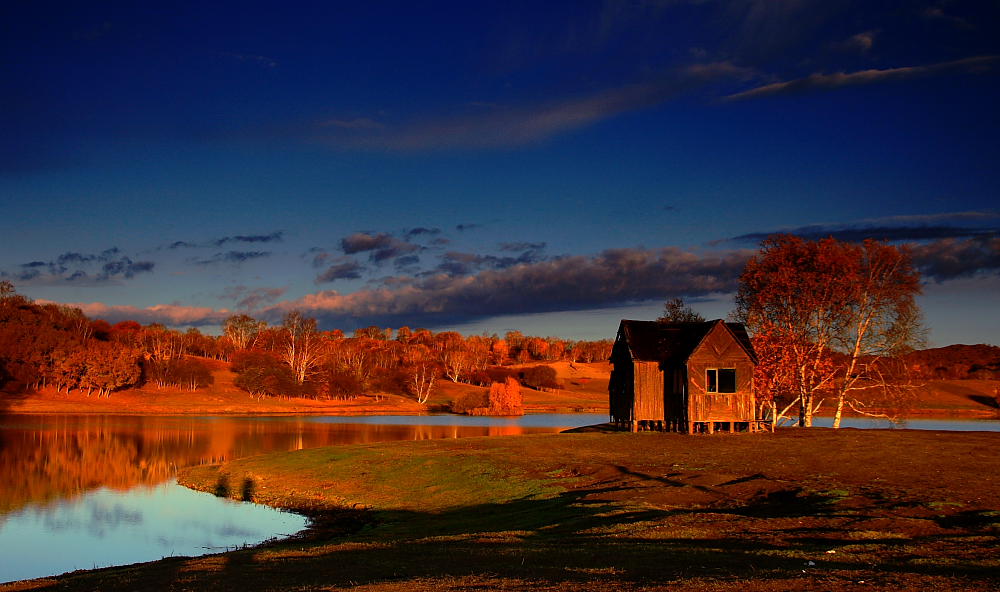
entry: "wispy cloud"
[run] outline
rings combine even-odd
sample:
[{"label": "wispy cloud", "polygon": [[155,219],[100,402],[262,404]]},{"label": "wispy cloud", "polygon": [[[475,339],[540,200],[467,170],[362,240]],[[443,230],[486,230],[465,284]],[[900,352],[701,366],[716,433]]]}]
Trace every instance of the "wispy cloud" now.
[{"label": "wispy cloud", "polygon": [[[230,288],[226,293],[240,308],[254,310],[258,317],[275,322],[292,309],[319,318],[325,327],[360,326],[366,324],[429,324],[465,321],[498,315],[580,310],[656,300],[677,296],[691,298],[734,292],[746,261],[756,252],[750,249],[703,252],[670,247],[658,249],[611,249],[593,256],[569,256],[496,268],[488,267],[470,274],[451,274],[443,271],[421,277],[403,276],[383,278],[376,286],[346,294],[335,291],[321,291],[298,299],[275,302],[285,292],[280,288]],[[915,263],[927,280],[941,282],[958,278],[1000,274],[1000,236],[979,236],[966,238],[948,238],[910,245]],[[100,303],[72,303],[90,316],[114,321],[132,319],[143,323],[158,322],[170,325],[219,325],[231,313],[227,310],[169,304],[149,307],[111,306]],[[480,266],[480,255],[454,253],[449,260]]]},{"label": "wispy cloud", "polygon": [[415,227],[405,231],[404,236],[408,241],[423,236],[434,236],[438,235],[442,232],[440,228]]},{"label": "wispy cloud", "polygon": [[429,272],[425,275],[433,275],[433,273],[445,273],[452,276],[461,276],[471,274],[483,269],[506,269],[518,265],[537,263],[548,258],[541,254],[541,249],[527,249],[518,256],[499,256],[452,251],[446,253],[441,257],[441,261],[434,272]]},{"label": "wispy cloud", "polygon": [[523,241],[519,242],[504,242],[499,244],[498,246],[501,251],[509,252],[532,251],[539,251],[543,249],[547,246],[547,242],[528,242]]},{"label": "wispy cloud", "polygon": [[[323,291],[297,299],[284,301],[257,310],[256,315],[270,321],[278,321],[287,311],[295,309],[320,319],[324,326],[343,326],[375,323],[415,323],[426,324],[498,315],[583,309],[679,296],[693,297],[734,291],[738,276],[751,252],[747,250],[706,253],[697,253],[675,248],[658,249],[618,249],[605,251],[595,256],[576,256],[518,265],[503,269],[489,269],[469,276],[456,276],[440,273],[425,277],[402,276],[383,279],[378,287],[345,294],[334,291]],[[147,307],[117,306],[94,303],[71,303],[92,317],[115,321],[131,319],[144,323],[157,322],[173,325],[212,325],[221,323],[231,312],[227,309],[182,306],[176,304]],[[226,293],[238,300],[260,293],[249,289],[235,288]]]},{"label": "wispy cloud", "polygon": [[[369,127],[352,127],[349,134],[317,134],[315,138],[345,147],[400,151],[443,150],[466,148],[487,149],[507,149],[541,142],[558,135],[587,127],[627,112],[652,107],[688,91],[720,78],[734,78],[742,80],[752,76],[752,71],[726,61],[702,64],[688,65],[647,82],[635,83],[559,99],[515,106],[495,106],[486,109],[480,108],[463,115],[428,119],[401,126]],[[318,129],[329,129],[329,125],[320,125]]]},{"label": "wispy cloud", "polygon": [[1000,56],[986,55],[928,65],[903,67],[886,69],[872,69],[848,73],[836,73],[828,74],[816,73],[804,78],[764,85],[738,93],[729,95],[726,99],[732,101],[796,93],[836,89],[837,88],[885,82],[899,81],[951,72],[965,71],[974,73],[989,71],[1000,61]]},{"label": "wispy cloud", "polygon": [[388,287],[363,290],[349,294],[326,291],[278,304],[261,312],[276,318],[288,310],[299,309],[331,324],[375,321],[418,322],[463,319],[515,313],[571,310],[664,298],[670,296],[697,296],[734,291],[737,278],[751,252],[746,251],[700,254],[673,248],[660,249],[623,249],[609,250],[592,257],[574,256],[497,270],[486,270],[470,276],[455,276],[442,273],[422,278],[399,278]]},{"label": "wispy cloud", "polygon": [[970,277],[982,274],[1000,274],[1000,234],[969,238],[964,240],[952,239],[939,240],[926,244],[912,245],[913,260],[922,272],[925,278],[940,282],[963,277]]},{"label": "wispy cloud", "polygon": [[225,236],[200,242],[194,242],[181,240],[175,241],[165,246],[166,249],[171,250],[193,248],[204,248],[219,247],[231,243],[257,244],[281,242],[284,240],[284,231],[276,231],[268,234],[254,234]]},{"label": "wispy cloud", "polygon": [[252,311],[273,303],[287,292],[287,288],[267,287],[250,288],[242,285],[227,287],[220,296],[225,299],[234,301],[238,309]]},{"label": "wispy cloud", "polygon": [[[93,319],[103,319],[113,323],[128,320],[133,320],[143,324],[160,323],[171,326],[195,326],[218,325],[233,313],[226,309],[214,309],[206,307],[185,306],[176,304],[158,305],[143,308],[127,305],[109,305],[99,302],[81,303],[83,302],[65,303],[69,306],[81,309],[87,316]],[[39,300],[40,303],[47,303],[51,301]]]},{"label": "wispy cloud", "polygon": [[[996,235],[1000,230],[996,228],[980,228],[945,225],[894,226],[838,225],[833,226],[814,225],[782,230],[781,232],[812,240],[830,237],[840,240],[854,242],[872,239],[895,242],[904,241],[923,241],[947,238],[987,237]],[[758,232],[745,234],[722,241],[717,242],[758,243],[775,232]]]},{"label": "wispy cloud", "polygon": [[[830,237],[843,241],[858,242],[868,239],[882,240],[900,244],[910,249],[914,263],[926,280],[941,282],[963,277],[1000,273],[1000,227],[965,227],[946,225],[894,226],[876,226],[872,227],[843,225],[835,226],[813,225],[782,231],[809,240],[818,240]],[[977,220],[997,218],[996,214],[988,212],[959,212],[941,214],[893,216],[870,219],[879,222],[892,221],[911,222],[953,220],[958,217]],[[757,243],[775,233],[751,233],[720,242]]]},{"label": "wispy cloud", "polygon": [[268,257],[273,254],[268,251],[229,251],[225,252],[220,252],[206,258],[190,258],[185,261],[191,264],[202,266],[224,263],[235,264],[240,264],[249,261]]},{"label": "wispy cloud", "polygon": [[857,224],[890,224],[894,223],[905,224],[929,224],[988,221],[993,220],[1000,220],[1000,212],[988,210],[968,210],[970,211],[946,212],[930,214],[909,214],[885,216],[858,220]]},{"label": "wispy cloud", "polygon": [[939,20],[950,24],[955,27],[963,29],[973,29],[974,27],[969,21],[961,17],[946,13],[941,7],[935,6],[925,8],[921,13],[923,17],[933,20]]},{"label": "wispy cloud", "polygon": [[361,278],[364,267],[356,261],[344,259],[339,262],[329,265],[325,270],[318,274],[314,280],[316,284],[329,283],[339,280],[346,279],[357,279]]},{"label": "wispy cloud", "polygon": [[416,252],[424,248],[418,245],[401,240],[387,233],[357,232],[341,239],[341,249],[345,254],[350,255],[368,252],[371,260],[376,263]]},{"label": "wispy cloud", "polygon": [[221,246],[225,244],[233,242],[244,243],[261,243],[282,242],[284,233],[281,231],[276,231],[269,234],[263,235],[242,235],[228,236],[213,240],[211,244],[215,246]]},{"label": "wispy cloud", "polygon": [[834,47],[842,51],[862,53],[866,53],[870,51],[874,45],[875,39],[878,33],[878,30],[869,30],[854,35],[843,41],[834,45]]},{"label": "wispy cloud", "polygon": [[101,285],[112,281],[135,278],[139,274],[150,273],[155,269],[155,263],[151,261],[137,261],[126,255],[118,247],[113,247],[96,254],[92,254],[73,251],[63,253],[50,260],[36,260],[20,264],[11,269],[0,270],[0,277],[7,278],[30,285],[69,285],[80,286]]}]

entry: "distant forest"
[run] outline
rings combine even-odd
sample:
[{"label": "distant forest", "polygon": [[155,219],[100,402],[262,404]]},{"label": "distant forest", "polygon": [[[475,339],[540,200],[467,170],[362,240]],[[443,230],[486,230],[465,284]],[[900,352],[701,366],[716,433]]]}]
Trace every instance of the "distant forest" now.
[{"label": "distant forest", "polygon": [[[528,387],[556,387],[555,372],[543,362],[562,360],[589,362],[608,360],[612,341],[573,341],[552,337],[526,336],[514,330],[503,335],[464,336],[454,331],[433,332],[425,329],[366,327],[346,336],[342,330],[319,331],[315,320],[291,311],[280,325],[271,326],[248,315],[235,315],[226,320],[221,336],[204,335],[195,327],[182,332],[158,324],[142,325],[131,320],[112,324],[100,319],[89,319],[79,309],[53,304],[37,304],[17,293],[8,282],[0,283],[0,339],[0,388],[8,392],[31,392],[48,386],[59,392],[109,396],[115,391],[149,384],[195,390],[212,384],[213,377],[205,358],[230,362],[237,386],[256,397],[348,398],[367,393],[397,393],[425,402],[435,381],[441,379],[483,386],[506,384],[513,375]],[[515,371],[504,367],[529,364]]]},{"label": "distant forest", "polygon": [[[454,331],[433,332],[425,329],[368,327],[356,330],[351,337],[339,330],[319,331],[315,320],[291,311],[280,325],[271,326],[248,315],[234,315],[225,322],[222,336],[205,335],[195,328],[182,332],[158,324],[142,325],[131,320],[112,324],[86,317],[79,309],[53,304],[37,304],[17,293],[8,282],[0,282],[0,388],[7,392],[32,391],[49,386],[59,392],[109,396],[115,391],[149,384],[195,390],[212,384],[213,377],[205,358],[230,362],[236,385],[254,397],[348,398],[367,393],[397,393],[425,402],[435,381],[442,379],[488,387],[514,377],[527,386],[537,388],[558,388],[554,371],[544,363],[559,360],[587,363],[608,360],[613,344],[612,340],[574,341],[551,337],[528,336],[514,330],[503,335],[480,335],[465,337]],[[1000,347],[985,345],[954,345],[910,352],[903,359],[913,379],[1000,379]]]}]

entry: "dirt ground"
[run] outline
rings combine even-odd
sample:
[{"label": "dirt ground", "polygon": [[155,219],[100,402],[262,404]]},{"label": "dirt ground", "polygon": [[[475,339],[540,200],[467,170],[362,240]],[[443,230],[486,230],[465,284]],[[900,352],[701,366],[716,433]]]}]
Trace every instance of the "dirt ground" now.
[{"label": "dirt ground", "polygon": [[1000,481],[1000,434],[889,430],[783,429],[774,434],[717,434],[713,436],[604,432],[413,442],[313,449],[250,458],[186,471],[181,481],[196,488],[239,496],[218,484],[241,483],[253,500],[310,514],[316,525],[301,538],[209,557],[174,559],[15,584],[0,589],[105,590],[361,590],[377,592],[404,590],[871,590],[1000,590]]}]

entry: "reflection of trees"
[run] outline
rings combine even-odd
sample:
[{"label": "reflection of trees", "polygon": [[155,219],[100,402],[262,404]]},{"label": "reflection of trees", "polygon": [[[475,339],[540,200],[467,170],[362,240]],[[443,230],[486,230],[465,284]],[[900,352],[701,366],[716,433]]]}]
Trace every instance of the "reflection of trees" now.
[{"label": "reflection of trees", "polygon": [[0,432],[0,514],[6,514],[28,504],[70,497],[101,487],[125,490],[140,485],[152,485],[171,479],[178,468],[189,465],[215,463],[272,451],[284,451],[331,445],[494,435],[507,435],[552,429],[528,429],[518,426],[391,425],[373,424],[325,423],[303,419],[206,418],[97,416],[15,416],[6,416]]}]

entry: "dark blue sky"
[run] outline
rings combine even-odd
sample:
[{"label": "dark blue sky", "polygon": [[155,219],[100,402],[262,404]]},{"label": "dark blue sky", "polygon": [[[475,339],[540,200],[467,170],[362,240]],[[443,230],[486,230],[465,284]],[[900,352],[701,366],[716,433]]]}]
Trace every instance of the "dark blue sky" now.
[{"label": "dark blue sky", "polygon": [[658,2],[476,3],[164,3],[7,2],[0,9],[0,274],[32,298],[77,304],[94,316],[210,326],[237,309],[274,321],[296,307],[332,326],[348,329],[371,323],[610,338],[620,317],[653,318],[666,297],[683,296],[708,316],[725,316],[740,268],[761,237],[776,231],[857,239],[872,236],[910,244],[927,281],[923,303],[933,343],[1000,342],[1000,317],[993,308],[1000,282],[1000,121],[1000,10],[995,2],[928,1],[856,2],[791,0],[667,1]]}]

